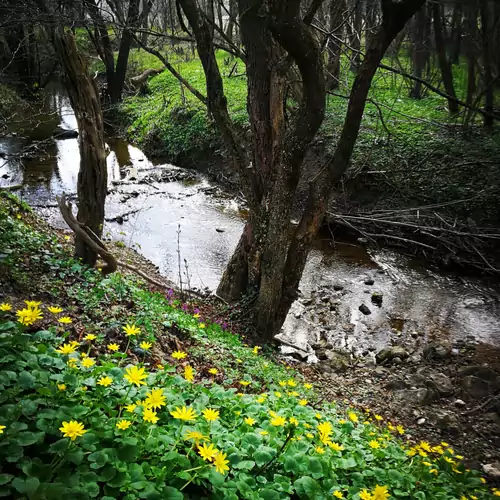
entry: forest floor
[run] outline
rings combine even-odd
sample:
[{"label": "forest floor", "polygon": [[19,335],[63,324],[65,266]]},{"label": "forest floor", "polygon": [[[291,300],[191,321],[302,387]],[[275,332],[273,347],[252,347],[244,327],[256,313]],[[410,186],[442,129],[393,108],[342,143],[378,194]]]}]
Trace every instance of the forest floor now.
[{"label": "forest floor", "polygon": [[[309,365],[292,358],[279,356],[271,346],[263,346],[260,355],[268,359],[272,372],[266,376],[278,380],[291,373],[300,373],[315,386],[316,394],[309,397],[311,406],[319,410],[327,402],[333,402],[341,413],[354,409],[369,417],[375,415],[408,445],[421,441],[437,443],[444,441],[450,444],[458,456],[464,456],[464,466],[477,469],[493,464],[487,477],[493,486],[498,484],[498,463],[500,459],[500,375],[499,352],[490,346],[463,343],[459,345],[430,344],[423,359],[415,362],[395,347],[377,364],[340,360],[327,344],[318,347],[326,353],[319,365]],[[129,295],[128,286],[120,277],[127,274],[134,283],[137,276],[128,271],[105,278],[101,284],[91,284],[68,270],[65,261],[71,253],[72,235],[52,228],[27,208],[4,196],[0,198],[1,212],[17,217],[40,237],[29,236],[33,253],[24,255],[15,274],[2,275],[2,301],[21,306],[22,300],[40,300],[59,304],[81,318],[72,327],[72,335],[81,338],[88,322],[99,326],[107,341],[122,340],[115,325],[118,318],[138,317],[138,309],[150,307],[147,291],[139,303]],[[192,336],[186,328],[179,326],[157,342],[151,352],[149,364],[163,363],[166,348],[189,352],[192,365],[200,375],[207,374],[210,368],[216,366],[220,373],[214,377],[219,383],[238,388],[238,381],[250,375],[261,391],[268,383],[259,371],[263,368],[252,361],[255,351],[243,307],[229,306],[213,298],[188,297],[183,299],[151,262],[127,247],[111,245],[112,250],[124,261],[137,267],[156,280],[166,284],[162,288],[146,284],[145,290],[157,291],[185,304],[186,310],[200,315],[205,323],[222,325],[229,333],[209,339]],[[47,240],[62,251],[55,262],[52,258],[47,274]],[[144,353],[134,349],[127,354],[133,359],[144,360]],[[96,346],[96,354],[105,349],[104,343]],[[82,269],[76,262],[73,269]]]}]

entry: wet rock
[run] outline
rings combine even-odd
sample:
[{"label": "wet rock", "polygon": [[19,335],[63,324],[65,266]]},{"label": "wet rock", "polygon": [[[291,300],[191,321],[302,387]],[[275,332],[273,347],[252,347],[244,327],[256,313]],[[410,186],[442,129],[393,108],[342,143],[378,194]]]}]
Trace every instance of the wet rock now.
[{"label": "wet rock", "polygon": [[2,175],[3,180],[4,179],[8,179],[10,176],[10,175],[6,173]]},{"label": "wet rock", "polygon": [[368,239],[366,238],[361,237],[357,239],[358,243],[366,245],[367,243],[368,245]]},{"label": "wet rock", "polygon": [[216,228],[216,232],[220,233],[224,233],[225,231],[225,230],[220,228]]},{"label": "wet rock", "polygon": [[393,378],[388,381],[384,387],[385,389],[393,391],[399,391],[404,390],[409,388],[409,386],[407,382],[402,379],[398,378]]},{"label": "wet rock", "polygon": [[455,406],[460,407],[466,406],[466,402],[461,399],[456,399],[458,400],[455,400],[454,404]]},{"label": "wet rock", "polygon": [[395,392],[395,396],[402,402],[400,403],[410,406],[417,404],[418,405],[427,405],[439,399],[439,395],[431,389],[425,388],[420,388],[416,389],[404,390]]},{"label": "wet rock", "polygon": [[299,311],[295,313],[294,316],[296,319],[300,319],[302,315],[303,314]]},{"label": "wet rock", "polygon": [[323,361],[328,359],[327,354],[327,350],[324,348],[318,348],[315,353],[316,355],[320,361]]},{"label": "wet rock", "polygon": [[424,358],[431,359],[444,359],[448,358],[451,354],[451,350],[452,350],[450,345],[444,344],[431,343],[426,346],[423,351]]},{"label": "wet rock", "polygon": [[344,289],[344,286],[340,284],[334,284],[333,286],[333,290],[336,291],[340,291]]},{"label": "wet rock", "polygon": [[375,377],[380,378],[385,378],[389,372],[386,368],[379,366],[378,366],[374,369],[373,373]]},{"label": "wet rock", "polygon": [[468,375],[463,378],[461,382],[462,392],[462,397],[469,399],[481,399],[488,396],[490,392],[490,387],[487,381],[481,379],[472,375]]},{"label": "wet rock", "polygon": [[426,421],[426,419],[422,417],[423,418],[419,418],[417,421],[417,425],[423,425]]},{"label": "wet rock", "polygon": [[370,315],[371,313],[370,309],[364,304],[361,304],[359,307],[360,312],[364,314],[365,315]]},{"label": "wet rock", "polygon": [[400,365],[404,362],[403,361],[400,357],[395,357],[394,359],[393,357],[392,363],[396,365]]},{"label": "wet rock", "polygon": [[430,373],[425,381],[426,386],[430,387],[439,393],[443,397],[447,397],[453,394],[454,390],[454,387],[449,377],[448,377],[442,373]]},{"label": "wet rock", "polygon": [[290,356],[295,359],[302,361],[306,360],[310,354],[304,351],[290,347],[292,346],[281,345],[279,349],[280,349],[280,353],[285,356]]},{"label": "wet rock", "polygon": [[313,303],[313,299],[311,298],[304,298],[299,301],[302,305],[307,306],[311,305]]},{"label": "wet rock", "polygon": [[364,281],[364,283],[365,285],[370,286],[374,285],[374,280],[370,278],[369,278]]},{"label": "wet rock", "polygon": [[458,435],[460,432],[460,426],[459,421],[457,415],[451,412],[439,412],[436,416],[436,426],[440,429],[450,434],[454,435]]},{"label": "wet rock", "polygon": [[487,366],[481,365],[473,365],[459,368],[457,375],[461,377],[472,375],[482,380],[489,382],[495,382],[499,374],[493,369]]},{"label": "wet rock", "polygon": [[486,421],[486,429],[485,429],[488,433],[489,434],[493,435],[500,436],[500,416],[499,414],[495,412],[490,412],[492,413],[488,413],[484,416]]},{"label": "wet rock", "polygon": [[328,363],[332,370],[337,373],[344,373],[349,367],[349,362],[350,360],[348,356],[337,352],[331,352],[331,351],[327,353]]},{"label": "wet rock", "polygon": [[487,464],[483,464],[482,468],[485,474],[491,479],[495,480],[500,478],[500,462],[493,462],[495,463]]},{"label": "wet rock", "polygon": [[371,302],[378,307],[381,307],[383,302],[383,294],[379,292],[376,292],[372,294],[371,298]]},{"label": "wet rock", "polygon": [[378,364],[379,364],[393,360],[395,358],[400,358],[401,360],[409,358],[409,354],[402,346],[394,346],[392,347],[383,349],[376,354],[376,359]]},{"label": "wet rock", "polygon": [[53,137],[59,140],[68,139],[70,139],[78,137],[78,131],[76,130],[64,129],[64,128],[57,126],[53,133]]}]

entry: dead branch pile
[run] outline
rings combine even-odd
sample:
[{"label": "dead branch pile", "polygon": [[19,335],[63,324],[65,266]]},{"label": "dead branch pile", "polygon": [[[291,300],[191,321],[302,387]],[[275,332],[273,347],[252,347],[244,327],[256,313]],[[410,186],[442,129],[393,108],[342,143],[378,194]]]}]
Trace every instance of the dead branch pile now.
[{"label": "dead branch pile", "polygon": [[500,230],[493,228],[478,227],[471,219],[465,222],[451,219],[436,210],[438,206],[430,206],[401,210],[382,210],[345,214],[328,212],[328,224],[346,229],[348,232],[364,238],[372,243],[384,242],[393,246],[402,247],[405,251],[448,266],[454,265],[475,269],[488,274],[500,274]]}]

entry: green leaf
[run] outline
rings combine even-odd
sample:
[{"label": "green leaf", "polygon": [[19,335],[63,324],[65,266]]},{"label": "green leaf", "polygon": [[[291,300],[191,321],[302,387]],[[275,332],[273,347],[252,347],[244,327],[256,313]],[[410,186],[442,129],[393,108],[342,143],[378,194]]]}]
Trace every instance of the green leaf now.
[{"label": "green leaf", "polygon": [[295,459],[294,457],[287,456],[285,460],[284,466],[284,470],[287,472],[291,472],[295,474],[298,474],[300,468],[298,463]]},{"label": "green leaf", "polygon": [[251,460],[243,460],[233,465],[233,468],[236,469],[249,470],[253,468],[255,464],[255,462]]},{"label": "green leaf", "polygon": [[163,498],[167,500],[184,500],[184,496],[178,489],[168,486],[167,486],[163,488]]},{"label": "green leaf", "polygon": [[308,476],[304,476],[295,481],[294,486],[296,490],[297,495],[302,499],[319,500],[325,498],[322,492],[321,488],[319,484],[316,480]]},{"label": "green leaf", "polygon": [[0,474],[0,485],[3,485],[7,484],[12,480],[14,476],[9,474]]},{"label": "green leaf", "polygon": [[94,498],[98,496],[100,492],[100,489],[97,483],[94,482],[84,483],[84,488],[90,497]]},{"label": "green leaf", "polygon": [[12,485],[19,493],[31,495],[39,488],[40,482],[37,477],[31,477],[25,480],[17,477],[12,481]]},{"label": "green leaf", "polygon": [[45,433],[43,432],[33,433],[35,432],[21,432],[17,437],[17,442],[22,446],[28,446],[33,444],[39,441],[44,437]]},{"label": "green leaf", "polygon": [[88,457],[88,461],[92,462],[91,467],[93,469],[97,469],[101,468],[107,463],[108,459],[107,454],[102,451],[98,451],[91,453]]},{"label": "green leaf", "polygon": [[268,489],[262,489],[259,494],[259,498],[260,498],[264,500],[279,500],[280,496],[279,493],[274,490]]},{"label": "green leaf", "polygon": [[110,480],[107,484],[111,487],[116,488],[120,487],[127,483],[128,479],[128,474],[127,476],[126,472],[119,471],[114,478]]},{"label": "green leaf", "polygon": [[34,387],[36,380],[34,376],[30,373],[26,371],[22,371],[19,375],[18,378],[18,382],[20,386],[24,389],[29,389],[33,387]]},{"label": "green leaf", "polygon": [[398,471],[394,469],[390,469],[387,474],[392,483],[396,483],[396,486],[401,486],[404,482],[404,476]]},{"label": "green leaf", "polygon": [[127,462],[134,462],[139,454],[139,450],[138,446],[134,445],[125,445],[123,446],[118,448],[117,451],[117,455],[119,459],[124,461]]},{"label": "green leaf", "polygon": [[309,461],[309,471],[313,478],[319,478],[323,476],[323,469],[322,464],[320,460],[314,457],[311,457]]},{"label": "green leaf", "polygon": [[339,460],[339,464],[340,468],[345,469],[353,468],[357,467],[357,464],[354,458],[352,457],[348,457],[347,459],[343,458]]},{"label": "green leaf", "polygon": [[70,462],[76,464],[74,465],[79,465],[83,462],[84,455],[83,451],[79,450],[78,450],[71,452],[66,455],[66,459]]}]

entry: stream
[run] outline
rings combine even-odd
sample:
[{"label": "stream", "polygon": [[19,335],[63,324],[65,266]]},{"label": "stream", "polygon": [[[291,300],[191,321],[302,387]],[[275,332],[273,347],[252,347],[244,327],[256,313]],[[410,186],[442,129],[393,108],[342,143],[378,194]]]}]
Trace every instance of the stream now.
[{"label": "stream", "polygon": [[[293,344],[304,357],[314,359],[312,347],[324,338],[335,348],[366,355],[389,345],[403,343],[418,347],[433,339],[455,345],[466,342],[487,344],[495,349],[500,347],[500,293],[480,280],[438,272],[416,261],[389,250],[375,249],[318,238],[310,255],[300,287],[300,297],[292,307],[279,338],[286,342],[285,351]],[[120,138],[107,137],[109,152],[107,160],[110,193],[107,199],[104,235],[134,247],[159,267],[161,274],[178,283],[180,252],[183,281],[187,268],[191,287],[215,289],[241,233],[244,222],[241,207],[199,173],[148,159],[142,151]],[[64,226],[55,204],[55,196],[63,192],[75,194],[79,164],[78,139],[56,140],[52,138],[55,128],[76,129],[76,122],[69,101],[56,85],[47,89],[42,104],[12,123],[7,135],[0,139],[0,187],[19,185],[14,192],[56,226]]]}]

